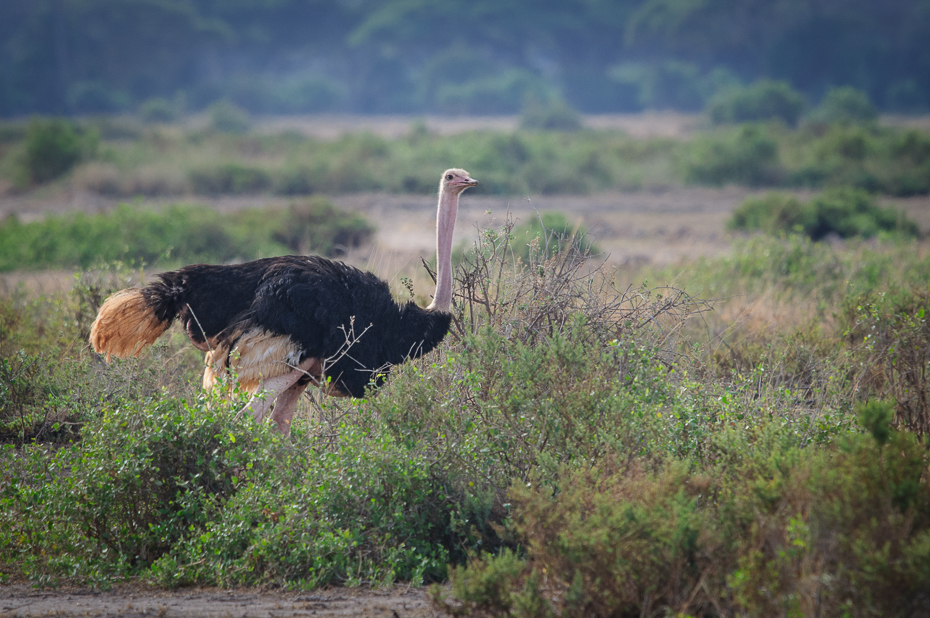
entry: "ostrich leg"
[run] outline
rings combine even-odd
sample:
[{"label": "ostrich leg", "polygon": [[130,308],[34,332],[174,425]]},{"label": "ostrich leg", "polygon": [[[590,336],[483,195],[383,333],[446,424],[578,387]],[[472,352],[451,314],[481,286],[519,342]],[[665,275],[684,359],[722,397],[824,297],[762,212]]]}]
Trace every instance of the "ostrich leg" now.
[{"label": "ostrich leg", "polygon": [[309,375],[308,370],[320,364],[317,360],[311,358],[303,361],[299,366],[289,373],[262,381],[255,393],[246,406],[240,410],[239,415],[249,412],[259,423],[277,399],[282,398],[281,403],[284,409],[279,417],[284,419],[284,414],[290,407],[290,411],[286,417],[286,429],[281,426],[281,421],[276,420],[280,429],[285,433],[289,433],[290,425],[290,418],[293,414],[293,409],[299,396],[306,387],[306,383],[298,388],[301,379]]},{"label": "ostrich leg", "polygon": [[309,381],[306,382],[299,380],[281,393],[275,401],[274,408],[271,418],[276,424],[279,431],[285,435],[288,435],[290,431],[292,418],[296,410],[296,405],[299,400],[301,395],[309,385]]}]

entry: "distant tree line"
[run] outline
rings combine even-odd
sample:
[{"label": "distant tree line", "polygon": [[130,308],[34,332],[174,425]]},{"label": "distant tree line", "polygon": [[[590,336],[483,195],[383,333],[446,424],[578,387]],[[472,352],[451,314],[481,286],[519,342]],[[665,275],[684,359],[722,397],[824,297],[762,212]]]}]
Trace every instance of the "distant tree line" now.
[{"label": "distant tree line", "polygon": [[144,105],[163,114],[199,109],[224,98],[253,113],[353,112],[358,113],[514,113],[530,102],[564,101],[583,112],[618,112],[654,108],[697,110],[728,89],[762,79],[785,81],[815,104],[831,87],[850,86],[866,93],[882,110],[919,113],[930,108],[930,8],[926,0],[516,0],[3,0],[0,4],[0,115],[107,113],[138,110]]}]

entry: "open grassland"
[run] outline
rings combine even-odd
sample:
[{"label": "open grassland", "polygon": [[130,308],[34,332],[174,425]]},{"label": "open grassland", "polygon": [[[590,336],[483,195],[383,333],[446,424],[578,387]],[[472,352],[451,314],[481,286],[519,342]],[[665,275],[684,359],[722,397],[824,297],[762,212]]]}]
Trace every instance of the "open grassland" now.
[{"label": "open grassland", "polygon": [[752,237],[737,243],[731,255],[663,266],[601,267],[565,242],[553,253],[543,240],[520,246],[520,229],[483,230],[475,250],[463,252],[458,269],[456,328],[437,353],[399,368],[386,387],[364,400],[307,399],[290,439],[233,415],[242,400],[226,401],[198,392],[199,356],[177,331],[137,359],[107,365],[87,351],[84,341],[97,306],[109,292],[136,281],[140,273],[120,267],[82,272],[66,294],[9,294],[0,308],[3,408],[0,547],[1,577],[51,586],[74,581],[105,587],[128,578],[161,586],[274,584],[297,588],[452,581],[451,589],[435,591],[435,604],[453,613],[503,615],[621,615],[668,611],[690,614],[897,614],[924,611],[930,562],[930,463],[927,452],[930,261],[925,244],[901,236],[830,244],[799,237]]}]

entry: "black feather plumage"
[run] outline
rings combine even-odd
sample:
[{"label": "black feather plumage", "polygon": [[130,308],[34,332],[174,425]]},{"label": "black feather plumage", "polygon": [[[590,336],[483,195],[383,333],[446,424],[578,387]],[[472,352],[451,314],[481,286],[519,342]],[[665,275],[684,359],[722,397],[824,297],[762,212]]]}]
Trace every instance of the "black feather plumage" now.
[{"label": "black feather plumage", "polygon": [[[179,318],[194,344],[223,343],[231,350],[236,343],[227,339],[256,326],[277,335],[286,335],[301,348],[301,358],[335,359],[325,372],[339,391],[360,398],[372,380],[380,386],[390,366],[429,352],[443,340],[451,325],[451,313],[423,309],[411,302],[397,304],[386,283],[373,275],[342,263],[315,256],[287,256],[263,259],[236,265],[193,265],[159,275],[159,280],[141,291],[159,319],[169,321]],[[340,357],[353,330],[356,338],[347,352]]]}]

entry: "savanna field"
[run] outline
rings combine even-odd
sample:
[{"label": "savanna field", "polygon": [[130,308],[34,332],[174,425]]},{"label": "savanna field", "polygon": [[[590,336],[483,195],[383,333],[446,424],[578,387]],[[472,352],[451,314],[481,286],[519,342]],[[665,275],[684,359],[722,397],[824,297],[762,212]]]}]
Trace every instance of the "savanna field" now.
[{"label": "savanna field", "polygon": [[[417,120],[396,137],[354,130],[332,138],[260,128],[229,104],[184,123],[129,118],[6,122],[0,125],[0,204],[52,204],[61,194],[91,195],[106,207],[61,212],[35,207],[0,223],[0,583],[107,588],[129,581],[151,591],[196,586],[285,588],[428,586],[433,611],[459,616],[912,616],[930,613],[930,244],[930,132],[881,121],[849,91],[805,117],[756,123],[737,103],[718,102],[685,136],[635,137],[619,129],[592,129],[565,107],[530,110],[519,127],[444,134]],[[707,192],[709,187],[736,187],[746,195],[711,231],[720,250],[667,259],[612,260],[573,207],[487,226],[459,218],[458,226],[474,231],[455,251],[454,325],[438,351],[395,368],[387,384],[358,400],[304,396],[290,437],[236,414],[248,397],[202,392],[203,358],[177,326],[138,358],[107,363],[86,344],[95,313],[110,294],[187,263],[227,263],[285,254],[322,254],[370,268],[372,245],[393,223],[336,205],[347,194],[434,196],[441,169],[462,166],[482,182],[475,196],[546,196],[546,205],[616,192]],[[413,259],[385,273],[397,298],[429,304],[430,272]],[[53,286],[29,285],[44,272],[67,273]],[[223,208],[229,198],[275,205]],[[657,251],[675,237],[647,237]]]}]

